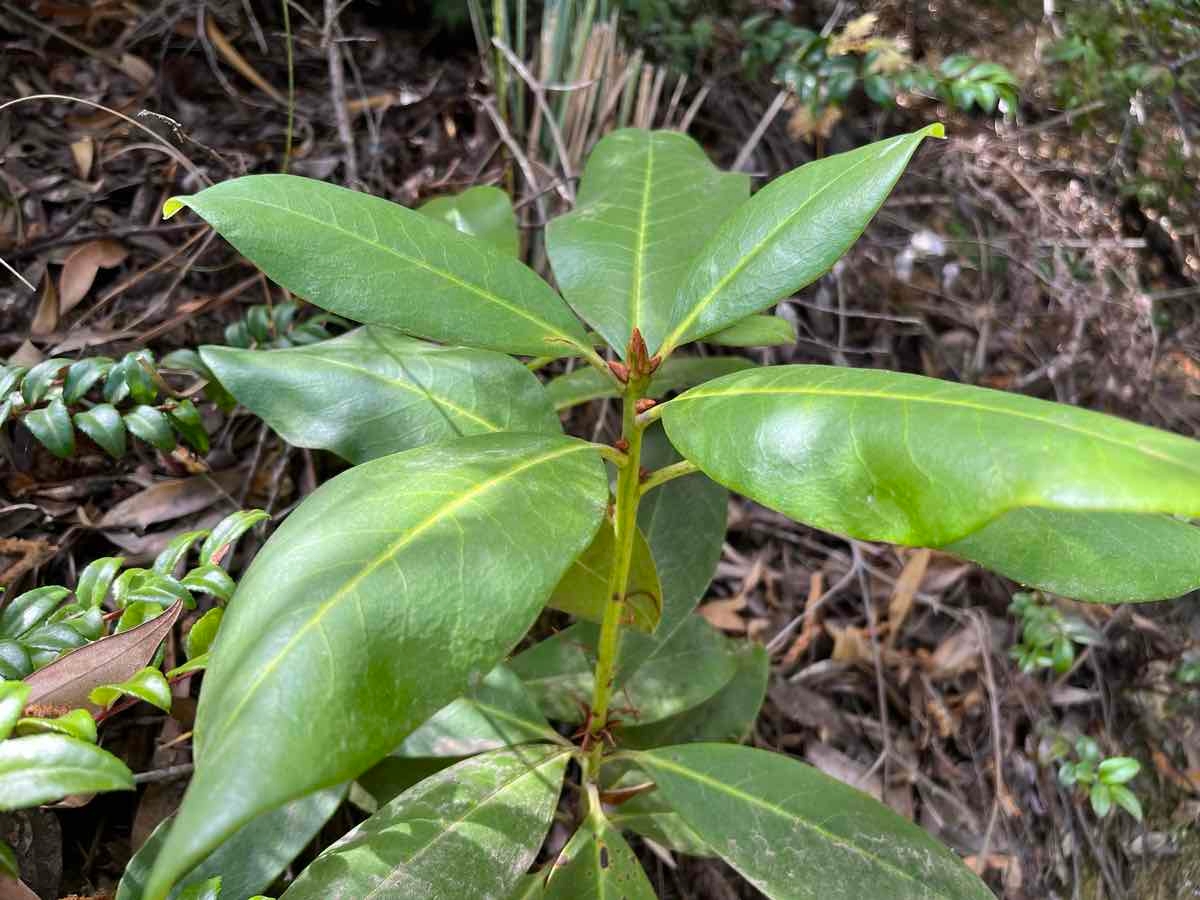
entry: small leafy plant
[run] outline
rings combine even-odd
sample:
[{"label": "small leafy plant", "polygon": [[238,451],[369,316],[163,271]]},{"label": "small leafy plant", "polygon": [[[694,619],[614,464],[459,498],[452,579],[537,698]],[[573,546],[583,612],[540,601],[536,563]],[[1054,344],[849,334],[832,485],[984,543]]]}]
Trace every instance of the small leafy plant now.
[{"label": "small leafy plant", "polygon": [[1036,593],[1017,592],[1008,610],[1021,622],[1021,641],[1009,651],[1023,672],[1031,673],[1041,669],[1051,669],[1060,674],[1066,673],[1074,665],[1077,646],[1086,646],[1099,643],[1100,636],[1093,627],[1078,616],[1067,615]]},{"label": "small leafy plant", "polygon": [[1115,805],[1125,810],[1139,822],[1143,819],[1143,811],[1139,799],[1127,785],[1141,770],[1140,761],[1130,757],[1104,757],[1098,743],[1092,738],[1085,735],[1077,738],[1073,744],[1061,737],[1055,739],[1051,750],[1052,758],[1059,760],[1058,779],[1064,787],[1077,789],[1087,796],[1096,815],[1101,818],[1107,817]]},{"label": "small leafy plant", "polygon": [[0,428],[10,420],[21,421],[33,436],[53,454],[64,459],[76,453],[76,430],[84,434],[109,455],[118,459],[127,453],[129,434],[166,453],[174,450],[180,437],[197,451],[206,452],[210,443],[201,416],[190,398],[175,396],[158,371],[152,353],[138,349],[117,360],[106,357],[89,357],[82,359],[50,358],[29,368],[13,365],[0,367]]},{"label": "small leafy plant", "polygon": [[[309,346],[272,350],[201,347],[201,360],[232,394],[295,443],[331,449],[356,464],[306,497],[268,541],[240,582],[209,657],[195,724],[195,774],[179,813],[134,874],[148,900],[215,877],[213,860],[245,861],[245,837],[292,805],[344,787],[371,816],[300,872],[283,897],[653,897],[624,833],[640,834],[681,852],[722,857],[768,897],[990,898],[990,891],[947,847],[873,799],[788,757],[742,745],[764,696],[769,661],[761,646],[730,641],[693,611],[713,575],[724,536],[728,488],[817,528],[863,540],[940,548],[1038,589],[1106,603],[1173,597],[1200,586],[1200,443],[1128,422],[1036,399],[906,374],[815,365],[756,367],[750,360],[687,356],[684,346],[717,334],[781,336],[765,310],[822,275],[859,237],[924,139],[943,135],[938,124],[795,169],[751,196],[747,177],[720,171],[681,133],[617,130],[591,152],[574,211],[550,223],[545,242],[560,294],[516,258],[515,243],[463,234],[442,217],[291,175],[249,175],[167,203],[166,215],[191,208],[285,289],[364,328]],[[622,433],[612,446],[566,436],[556,412],[599,395],[620,399]],[[574,834],[551,864],[532,872],[568,778]],[[509,658],[547,604],[572,612],[575,624]],[[581,366],[544,384],[534,372],[560,358]]]}]

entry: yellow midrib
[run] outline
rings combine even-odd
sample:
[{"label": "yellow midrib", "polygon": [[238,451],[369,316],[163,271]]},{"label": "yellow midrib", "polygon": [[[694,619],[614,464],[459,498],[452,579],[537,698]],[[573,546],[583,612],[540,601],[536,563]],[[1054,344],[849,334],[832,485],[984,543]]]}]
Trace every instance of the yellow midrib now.
[{"label": "yellow midrib", "polygon": [[1139,453],[1190,470],[1194,469],[1188,462],[1143,446],[1127,443],[1104,434],[1069,424],[1050,420],[1034,415],[1001,407],[991,407],[967,401],[857,389],[779,388],[739,388],[731,390],[715,391],[692,390],[671,401],[665,408],[687,401],[708,398],[720,399],[739,396],[772,395],[795,396],[838,396],[930,404],[968,409],[976,412],[1002,415],[1034,422],[1073,433],[1126,450]]},{"label": "yellow midrib", "polygon": [[231,726],[238,718],[258,688],[308,632],[319,625],[328,613],[349,596],[365,578],[394,557],[401,549],[421,534],[489,490],[528,469],[567,455],[592,449],[586,445],[572,444],[522,463],[475,486],[405,531],[380,554],[322,604],[313,614],[262,668],[257,676],[246,688],[240,700],[225,719],[221,731],[207,742],[206,758],[214,756],[222,745],[221,741],[229,734]]},{"label": "yellow midrib", "polygon": [[634,255],[630,301],[630,330],[640,328],[643,286],[644,260],[647,226],[653,173],[654,153],[654,139],[652,134],[648,133],[647,150],[643,179],[641,203],[638,218],[636,244]]}]

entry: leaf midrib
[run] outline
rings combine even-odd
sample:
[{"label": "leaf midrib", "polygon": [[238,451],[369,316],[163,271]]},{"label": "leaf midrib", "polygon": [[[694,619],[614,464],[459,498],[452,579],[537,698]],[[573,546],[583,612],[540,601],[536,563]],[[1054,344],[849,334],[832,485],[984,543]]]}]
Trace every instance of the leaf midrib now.
[{"label": "leaf midrib", "polygon": [[652,134],[647,131],[647,146],[640,208],[637,213],[638,217],[636,241],[634,252],[630,300],[629,321],[630,333],[635,328],[641,330],[641,312],[646,241],[654,162],[654,139]]},{"label": "leaf midrib", "polygon": [[434,836],[401,864],[394,867],[393,872],[379,883],[362,900],[371,900],[378,895],[381,890],[391,887],[401,871],[408,869],[427,852],[482,810],[498,796],[532,775],[537,775],[548,764],[559,761],[563,755],[570,752],[567,748],[562,749],[538,763],[527,767],[514,774],[512,778],[497,787],[473,804],[460,816],[449,822],[445,828]]},{"label": "leaf midrib", "polygon": [[[690,391],[674,399],[670,404],[680,404],[685,401],[709,398],[721,399],[742,396],[834,396],[886,400],[901,403],[919,403],[968,409],[980,413],[1002,415],[1034,422],[1073,433],[1126,450],[1142,454],[1182,468],[1200,476],[1200,468],[1196,468],[1186,461],[1146,447],[1128,443],[1102,433],[1008,408],[988,406],[963,400],[859,389],[804,388],[739,388],[728,390]],[[1015,397],[1023,395],[1003,395]]]},{"label": "leaf midrib", "polygon": [[[729,784],[710,777],[698,771],[668,760],[661,756],[650,754],[639,754],[643,759],[648,756],[653,760],[649,765],[651,769],[656,766],[667,769],[713,789],[723,792],[741,801],[761,808],[832,843],[850,850],[869,862],[927,889],[931,889],[927,881],[918,878],[887,860],[873,854],[854,843],[790,812],[784,808]],[[937,896],[953,900],[939,891]],[[706,841],[717,853],[716,845]],[[695,826],[685,820],[687,824],[695,830]]]},{"label": "leaf midrib", "polygon": [[[537,316],[506,301],[498,295],[479,286],[463,280],[450,272],[417,259],[359,233],[296,210],[292,207],[254,198],[236,196],[227,199],[262,206],[301,218],[349,237],[377,250],[396,257],[404,262],[443,279],[453,285],[476,295],[544,329],[575,347],[583,349],[583,344],[575,337]],[[374,217],[369,211],[368,216]]]},{"label": "leaf midrib", "polygon": [[246,688],[237,704],[225,719],[222,729],[213,739],[205,756],[211,758],[217,755],[234,722],[239,718],[250,699],[266,679],[310,630],[319,626],[325,616],[355,591],[360,583],[382,566],[392,560],[398,552],[421,534],[472,501],[504,482],[531,468],[571,454],[591,450],[587,444],[571,444],[523,462],[474,486],[406,530],[379,555],[325,601],[262,668],[257,676]]},{"label": "leaf midrib", "polygon": [[814,201],[825,194],[831,187],[850,174],[869,162],[873,162],[883,158],[896,146],[900,145],[908,135],[902,135],[882,150],[877,156],[869,156],[845,169],[816,190],[775,226],[718,281],[716,285],[693,306],[691,310],[661,345],[666,352],[670,352],[703,311],[724,288],[737,276],[786,228]]}]

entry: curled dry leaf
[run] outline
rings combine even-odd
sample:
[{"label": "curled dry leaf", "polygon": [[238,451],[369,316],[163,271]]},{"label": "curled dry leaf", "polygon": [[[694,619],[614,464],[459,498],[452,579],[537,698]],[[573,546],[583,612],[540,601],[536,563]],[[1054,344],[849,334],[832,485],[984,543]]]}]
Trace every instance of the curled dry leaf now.
[{"label": "curled dry leaf", "polygon": [[59,281],[59,312],[64,315],[81,302],[91,288],[100,268],[111,268],[121,264],[128,257],[128,251],[118,242],[107,239],[98,239],[83,244],[67,255]]},{"label": "curled dry leaf", "polygon": [[87,700],[90,692],[99,685],[125,682],[148,664],[176,621],[182,609],[182,601],[177,601],[162,614],[128,631],[101,639],[69,653],[29,676],[25,682],[31,686],[28,704],[57,704],[73,707],[97,708]]}]

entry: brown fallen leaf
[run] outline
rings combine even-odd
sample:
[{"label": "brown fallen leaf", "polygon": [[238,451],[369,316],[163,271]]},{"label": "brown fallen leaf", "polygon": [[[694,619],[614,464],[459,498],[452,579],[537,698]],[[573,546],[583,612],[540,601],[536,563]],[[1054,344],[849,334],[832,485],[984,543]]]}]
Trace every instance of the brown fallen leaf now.
[{"label": "brown fallen leaf", "polygon": [[106,637],[66,654],[25,679],[30,688],[28,704],[52,704],[97,709],[88,701],[88,695],[98,685],[125,682],[148,664],[176,621],[182,609],[182,601],[178,601],[157,617],[125,632]]},{"label": "brown fallen leaf", "polygon": [[0,900],[40,900],[39,896],[21,881],[6,877],[0,877]]},{"label": "brown fallen leaf", "polygon": [[59,318],[59,299],[58,292],[48,271],[43,277],[39,294],[39,302],[32,322],[30,326],[30,333],[35,336],[43,336],[53,333],[58,326]]},{"label": "brown fallen leaf", "polygon": [[108,239],[96,239],[83,244],[67,255],[59,280],[59,309],[60,315],[68,312],[84,299],[94,282],[99,269],[116,267],[128,257],[128,251],[118,242]]},{"label": "brown fallen leaf", "polygon": [[70,148],[79,177],[85,181],[91,173],[95,152],[95,143],[89,135],[71,143]]},{"label": "brown fallen leaf", "polygon": [[922,663],[933,678],[953,678],[965,672],[977,670],[980,666],[984,649],[978,628],[968,627],[955,632],[942,641],[932,655],[918,653]]},{"label": "brown fallen leaf", "polygon": [[204,510],[236,489],[243,476],[241,470],[233,469],[217,473],[160,481],[125,499],[112,508],[102,517],[97,526],[102,529],[127,528],[145,528],[153,524],[172,520]]},{"label": "brown fallen leaf", "polygon": [[834,661],[872,663],[874,658],[871,649],[869,634],[866,629],[852,626],[842,628],[828,623],[825,628],[834,640],[834,646],[831,657]]},{"label": "brown fallen leaf", "polygon": [[888,609],[888,631],[885,645],[890,648],[894,646],[897,637],[911,610],[914,598],[924,577],[931,555],[930,549],[919,549],[910,556],[894,586]]},{"label": "brown fallen leaf", "polygon": [[724,631],[737,634],[745,633],[747,629],[747,622],[738,614],[746,605],[746,599],[742,593],[728,599],[711,601],[700,606],[697,611],[715,627]]}]

